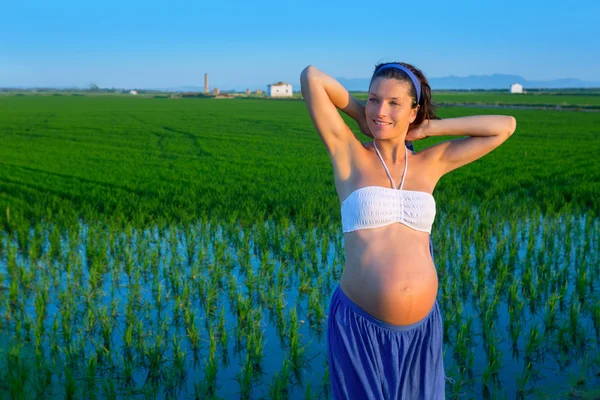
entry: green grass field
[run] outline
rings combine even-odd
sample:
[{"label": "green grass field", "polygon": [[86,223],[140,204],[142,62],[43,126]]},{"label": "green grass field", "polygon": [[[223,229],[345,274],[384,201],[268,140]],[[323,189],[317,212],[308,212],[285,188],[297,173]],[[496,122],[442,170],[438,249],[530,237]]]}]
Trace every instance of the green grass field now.
[{"label": "green grass field", "polygon": [[[208,213],[231,217],[232,213],[243,220],[252,221],[265,215],[303,220],[337,220],[339,203],[335,195],[331,165],[302,103],[285,101],[185,99],[147,99],[104,97],[0,97],[1,146],[0,151],[0,203],[10,207],[14,221],[24,216],[33,222],[43,217],[56,219],[83,216],[90,218],[111,216],[132,221],[191,220]],[[491,113],[514,115],[518,122],[517,132],[508,142],[488,156],[443,178],[435,191],[442,205],[460,193],[463,203],[496,202],[500,198],[532,201],[537,207],[559,209],[568,204],[596,214],[600,211],[599,201],[595,194],[600,192],[600,165],[592,161],[594,154],[600,154],[599,128],[600,113],[442,108],[438,114],[443,117]],[[6,212],[1,212],[0,225],[7,227]],[[361,141],[370,139],[357,133]]]}]

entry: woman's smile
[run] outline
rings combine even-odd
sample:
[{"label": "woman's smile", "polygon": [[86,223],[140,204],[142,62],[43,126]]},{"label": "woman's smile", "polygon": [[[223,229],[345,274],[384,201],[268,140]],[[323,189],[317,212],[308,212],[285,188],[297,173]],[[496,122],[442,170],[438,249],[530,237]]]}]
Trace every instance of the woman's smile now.
[{"label": "woman's smile", "polygon": [[373,120],[374,123],[378,126],[385,126],[393,124],[390,122],[386,122],[377,120]]}]

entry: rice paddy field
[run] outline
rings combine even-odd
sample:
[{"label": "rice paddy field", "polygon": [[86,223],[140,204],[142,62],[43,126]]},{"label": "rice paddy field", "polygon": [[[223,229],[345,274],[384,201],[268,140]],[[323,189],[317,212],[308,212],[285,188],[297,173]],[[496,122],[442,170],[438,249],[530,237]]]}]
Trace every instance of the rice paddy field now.
[{"label": "rice paddy field", "polygon": [[[326,325],[330,297],[342,274],[345,258],[339,208],[330,161],[301,101],[136,98],[120,96],[0,96],[0,398],[19,399],[177,398],[182,399],[331,399],[326,358]],[[438,110],[442,118],[481,114],[512,114],[518,121],[517,131],[504,145],[485,157],[442,178],[436,187],[437,217],[431,232],[440,284],[438,298],[443,318],[447,399],[599,398],[600,384],[600,112],[443,107]],[[346,120],[361,140],[367,142],[351,119]],[[417,150],[433,143],[434,138],[415,143]]]}]

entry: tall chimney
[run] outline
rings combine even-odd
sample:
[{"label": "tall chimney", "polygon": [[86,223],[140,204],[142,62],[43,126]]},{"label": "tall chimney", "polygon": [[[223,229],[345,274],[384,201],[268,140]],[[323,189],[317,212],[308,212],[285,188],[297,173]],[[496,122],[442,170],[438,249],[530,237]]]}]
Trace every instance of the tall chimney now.
[{"label": "tall chimney", "polygon": [[204,93],[208,93],[209,92],[208,81],[208,75],[209,74],[205,73],[205,78]]}]

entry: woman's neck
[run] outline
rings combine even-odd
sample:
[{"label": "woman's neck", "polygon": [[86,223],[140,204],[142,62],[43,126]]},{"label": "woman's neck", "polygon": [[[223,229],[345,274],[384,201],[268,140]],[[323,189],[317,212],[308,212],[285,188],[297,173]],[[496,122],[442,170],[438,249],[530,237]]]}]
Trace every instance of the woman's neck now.
[{"label": "woman's neck", "polygon": [[379,140],[381,139],[374,139],[373,142],[379,152],[384,159],[391,160],[393,164],[397,164],[404,163],[406,152],[406,147],[405,140],[404,136],[403,138],[398,138]]}]

